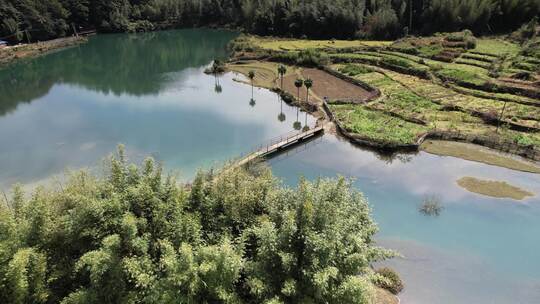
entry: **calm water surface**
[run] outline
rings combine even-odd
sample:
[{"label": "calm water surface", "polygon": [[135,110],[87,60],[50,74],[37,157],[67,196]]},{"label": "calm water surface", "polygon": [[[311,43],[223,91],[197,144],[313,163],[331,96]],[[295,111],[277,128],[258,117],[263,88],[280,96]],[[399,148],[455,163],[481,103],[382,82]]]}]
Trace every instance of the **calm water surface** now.
[{"label": "calm water surface", "polygon": [[[290,131],[297,118],[304,124],[306,115],[282,103],[274,93],[261,89],[254,89],[255,104],[250,106],[251,88],[233,80],[240,75],[226,74],[219,78],[221,93],[215,92],[216,78],[201,73],[213,58],[226,56],[225,46],[236,34],[229,32],[205,30],[183,30],[133,35],[102,35],[91,38],[88,44],[10,66],[0,71],[0,187],[6,189],[16,182],[33,185],[46,182],[66,168],[99,167],[99,162],[121,143],[125,144],[131,160],[138,161],[149,154],[162,161],[168,169],[178,171],[185,180],[191,178],[198,168],[207,168],[248,151],[265,140]],[[378,243],[399,250],[404,256],[386,263],[400,271],[407,286],[401,297],[403,303],[540,303],[540,175],[528,174],[457,159],[426,154],[388,159],[358,148],[331,135],[325,136],[271,160],[270,164],[277,175],[290,185],[295,185],[300,175],[312,178],[341,174],[355,178],[355,184],[368,198],[379,226]],[[487,198],[468,193],[459,188],[455,181],[463,176],[505,180],[534,192],[538,195],[522,202]],[[446,207],[441,216],[436,218],[422,216],[416,209],[425,195],[439,195]],[[286,116],[285,122],[277,118],[282,111]],[[314,124],[314,119],[308,115],[307,124]]]}]

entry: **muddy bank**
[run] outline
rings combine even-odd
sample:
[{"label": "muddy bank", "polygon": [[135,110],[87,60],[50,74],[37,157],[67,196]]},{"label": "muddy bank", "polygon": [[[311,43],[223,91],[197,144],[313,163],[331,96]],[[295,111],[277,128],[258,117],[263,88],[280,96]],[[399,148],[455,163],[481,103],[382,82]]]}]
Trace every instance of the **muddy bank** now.
[{"label": "muddy bank", "polygon": [[12,46],[0,49],[0,66],[9,64],[21,59],[30,58],[42,55],[52,51],[80,44],[86,42],[88,38],[81,36],[74,36],[72,37],[61,38],[42,42]]},{"label": "muddy bank", "polygon": [[540,165],[524,160],[519,159],[510,155],[505,155],[481,146],[464,143],[448,141],[426,140],[420,147],[420,149],[429,153],[442,156],[450,156],[491,165],[510,169],[520,171],[540,174]]}]

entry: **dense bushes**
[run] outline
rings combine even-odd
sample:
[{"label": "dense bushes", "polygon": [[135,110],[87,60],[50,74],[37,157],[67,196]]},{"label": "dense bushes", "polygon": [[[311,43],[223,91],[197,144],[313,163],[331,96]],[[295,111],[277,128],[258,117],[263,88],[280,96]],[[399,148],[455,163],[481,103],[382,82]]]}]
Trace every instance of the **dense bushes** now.
[{"label": "dense bushes", "polygon": [[367,67],[354,64],[346,64],[346,65],[339,69],[339,72],[346,75],[353,77],[360,74],[364,74],[372,72],[372,70]]},{"label": "dense bushes", "polygon": [[304,66],[313,67],[317,67],[322,66],[328,63],[329,59],[328,55],[326,53],[312,49],[307,49],[297,52],[288,52],[278,53],[273,55],[272,59],[277,61],[282,62]]},{"label": "dense bushes", "polygon": [[384,267],[377,270],[376,273],[382,277],[377,283],[378,286],[387,290],[396,295],[400,293],[404,289],[404,285],[402,281],[397,273],[388,267]]},{"label": "dense bushes", "polygon": [[387,252],[374,246],[372,238],[376,228],[370,217],[369,208],[362,195],[354,191],[347,180],[318,180],[312,183],[302,179],[296,189],[283,188],[271,175],[268,169],[230,170],[218,176],[208,173],[199,173],[190,188],[179,186],[173,178],[163,176],[161,168],[148,158],[141,167],[127,164],[122,149],[119,155],[111,160],[106,178],[98,178],[86,172],[73,173],[67,183],[55,190],[39,188],[28,197],[17,187],[8,203],[0,199],[0,303],[313,303],[370,303],[372,283],[377,277],[369,266],[372,262],[388,256]]},{"label": "dense bushes", "polygon": [[296,1],[284,0],[118,0],[87,0],[83,1],[67,0],[38,1],[34,0],[2,0],[0,4],[0,38],[6,38],[15,41],[23,40],[27,30],[33,40],[50,38],[72,33],[71,25],[97,28],[102,31],[143,31],[184,26],[219,25],[238,26],[256,34],[320,38],[354,38],[362,37],[393,38],[411,33],[429,34],[444,31],[456,31],[468,28],[477,33],[513,30],[540,13],[540,0],[415,0],[409,1],[387,0],[300,0]]}]

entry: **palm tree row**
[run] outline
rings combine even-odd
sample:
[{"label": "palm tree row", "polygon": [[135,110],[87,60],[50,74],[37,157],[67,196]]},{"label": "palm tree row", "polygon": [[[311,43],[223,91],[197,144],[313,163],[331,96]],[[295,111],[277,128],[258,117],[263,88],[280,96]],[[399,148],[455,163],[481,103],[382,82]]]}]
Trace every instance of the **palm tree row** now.
[{"label": "palm tree row", "polygon": [[[306,89],[306,103],[309,103],[309,94],[310,90],[313,86],[313,80],[309,78],[304,80],[299,78],[297,78],[294,83],[294,84],[297,89],[297,99],[300,100],[300,90],[304,85]],[[248,78],[250,79],[252,90],[252,97],[250,101],[250,105],[253,106],[255,105],[255,101],[253,96],[254,80],[256,75],[254,70],[250,70],[248,73]],[[283,88],[284,77],[287,72],[287,68],[283,65],[279,65],[277,69],[280,78],[281,90],[285,89]],[[299,120],[299,107],[297,107],[297,116],[296,120],[293,125],[294,129],[298,130],[303,129]],[[281,121],[285,121],[285,116],[282,110],[282,104],[281,106],[280,113],[277,118]],[[307,111],[306,113],[305,120],[305,124],[303,130],[306,131],[310,129],[307,125]],[[280,100],[281,103],[281,97]]]}]

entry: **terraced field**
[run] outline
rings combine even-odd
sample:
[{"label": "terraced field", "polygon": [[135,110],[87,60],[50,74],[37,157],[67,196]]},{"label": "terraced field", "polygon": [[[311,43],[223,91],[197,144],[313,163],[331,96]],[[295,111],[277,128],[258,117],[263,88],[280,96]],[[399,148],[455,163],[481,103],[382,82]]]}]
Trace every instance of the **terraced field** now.
[{"label": "terraced field", "polygon": [[[462,137],[471,136],[471,141],[480,142],[473,137],[480,136],[495,144],[503,142],[507,145],[514,145],[520,149],[540,149],[540,56],[540,52],[529,44],[520,45],[502,38],[475,39],[469,31],[422,38],[410,37],[393,42],[285,40],[250,38],[253,49],[275,52],[268,55],[270,60],[279,61],[283,58],[293,58],[307,48],[315,48],[320,56],[309,61],[311,64],[329,67],[335,72],[380,90],[382,96],[367,103],[347,104],[340,96],[351,95],[346,93],[335,94],[337,99],[327,101],[334,117],[345,132],[388,146],[393,143],[397,146],[416,144],[424,135],[436,132],[456,132]],[[313,89],[317,92],[317,81]],[[324,86],[329,86],[324,82],[320,83]]]},{"label": "terraced field", "polygon": [[381,47],[389,45],[393,42],[391,41],[371,41],[349,40],[317,40],[295,39],[280,39],[256,37],[252,37],[251,42],[255,45],[261,48],[278,51],[292,51],[312,48],[315,49],[332,49],[353,48],[376,47]]}]

